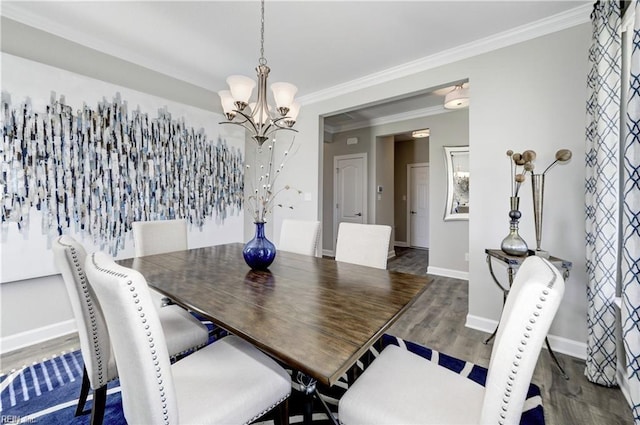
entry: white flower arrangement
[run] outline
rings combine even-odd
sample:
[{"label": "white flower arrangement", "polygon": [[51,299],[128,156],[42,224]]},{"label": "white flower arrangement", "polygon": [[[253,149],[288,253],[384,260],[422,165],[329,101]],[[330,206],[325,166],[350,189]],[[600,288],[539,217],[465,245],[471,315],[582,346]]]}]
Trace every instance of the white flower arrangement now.
[{"label": "white flower arrangement", "polygon": [[276,198],[281,192],[285,191],[294,190],[299,194],[303,193],[287,184],[277,189],[275,185],[286,163],[291,156],[292,150],[295,141],[294,137],[286,150],[281,153],[280,161],[276,161],[276,139],[274,138],[261,146],[256,146],[254,166],[246,165],[245,182],[249,186],[249,190],[246,201],[246,208],[252,214],[255,223],[264,223],[269,213],[271,213],[274,206],[293,209],[293,205],[284,205],[281,203],[276,203]]}]

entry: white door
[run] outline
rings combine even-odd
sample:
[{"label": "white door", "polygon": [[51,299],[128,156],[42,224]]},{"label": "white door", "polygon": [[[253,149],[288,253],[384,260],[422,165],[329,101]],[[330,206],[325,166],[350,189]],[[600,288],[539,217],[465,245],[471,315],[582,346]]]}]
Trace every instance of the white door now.
[{"label": "white door", "polygon": [[361,223],[367,223],[367,153],[347,155],[334,157],[334,202],[335,206],[334,223],[334,243],[337,238],[337,230],[340,222]]},{"label": "white door", "polygon": [[409,243],[411,247],[429,248],[429,191],[428,182],[429,168],[428,164],[412,164],[408,166],[409,168],[409,212],[408,216],[409,236]]}]

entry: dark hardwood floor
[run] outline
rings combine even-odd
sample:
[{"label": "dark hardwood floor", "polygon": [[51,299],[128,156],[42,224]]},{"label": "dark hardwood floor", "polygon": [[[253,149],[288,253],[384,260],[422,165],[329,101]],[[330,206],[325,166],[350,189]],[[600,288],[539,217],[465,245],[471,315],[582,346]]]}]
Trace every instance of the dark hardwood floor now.
[{"label": "dark hardwood floor", "polygon": [[[468,301],[468,285],[467,281],[436,276],[432,276],[433,283],[398,321],[392,327],[388,333],[483,366],[488,366],[492,345],[483,343],[488,334],[465,327]],[[543,349],[532,381],[541,387],[547,425],[612,425],[633,423],[629,406],[619,389],[602,387],[588,382],[584,376],[585,361],[558,353],[559,359],[571,379],[564,379],[546,351]],[[77,335],[71,335],[3,355],[0,359],[0,370],[3,374],[20,367],[79,347]],[[388,262],[388,269],[409,273],[425,274],[428,262],[428,250],[396,248],[397,255]]]}]

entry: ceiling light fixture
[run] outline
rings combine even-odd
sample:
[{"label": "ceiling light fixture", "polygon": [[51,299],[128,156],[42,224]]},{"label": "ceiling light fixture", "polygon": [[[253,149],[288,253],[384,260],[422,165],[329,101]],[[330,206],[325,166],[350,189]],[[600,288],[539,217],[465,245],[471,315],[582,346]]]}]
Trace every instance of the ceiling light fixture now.
[{"label": "ceiling light fixture", "polygon": [[428,129],[424,129],[420,130],[416,130],[412,132],[412,137],[415,138],[424,138],[429,137],[430,133],[430,130]]},{"label": "ceiling light fixture", "polygon": [[449,109],[459,109],[463,108],[468,107],[469,101],[468,88],[464,88],[462,84],[456,85],[454,89],[445,96],[444,108]]},{"label": "ceiling light fixture", "polygon": [[[218,92],[227,121],[221,122],[221,124],[236,124],[244,127],[251,133],[251,137],[261,146],[274,133],[279,130],[285,130],[298,131],[292,128],[295,123],[300,107],[293,99],[298,89],[293,84],[282,82],[272,83],[271,88],[276,105],[275,109],[267,103],[267,80],[270,69],[264,56],[264,0],[261,0],[261,35],[259,64],[256,69],[258,78],[257,101],[249,103],[249,100],[256,83],[253,79],[242,75],[233,75],[227,78],[230,89]],[[238,117],[238,121],[233,120]]]}]

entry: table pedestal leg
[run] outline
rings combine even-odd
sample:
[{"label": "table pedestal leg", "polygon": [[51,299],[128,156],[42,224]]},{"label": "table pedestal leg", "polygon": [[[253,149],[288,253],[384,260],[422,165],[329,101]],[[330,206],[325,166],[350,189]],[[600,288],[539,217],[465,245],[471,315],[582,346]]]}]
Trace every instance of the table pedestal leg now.
[{"label": "table pedestal leg", "polygon": [[327,405],[318,392],[316,386],[317,381],[301,372],[298,372],[296,379],[300,386],[300,390],[305,396],[305,400],[303,408],[303,423],[306,425],[312,424],[313,420],[313,407],[315,399],[319,400],[325,412],[332,424],[339,425],[338,422]]}]

